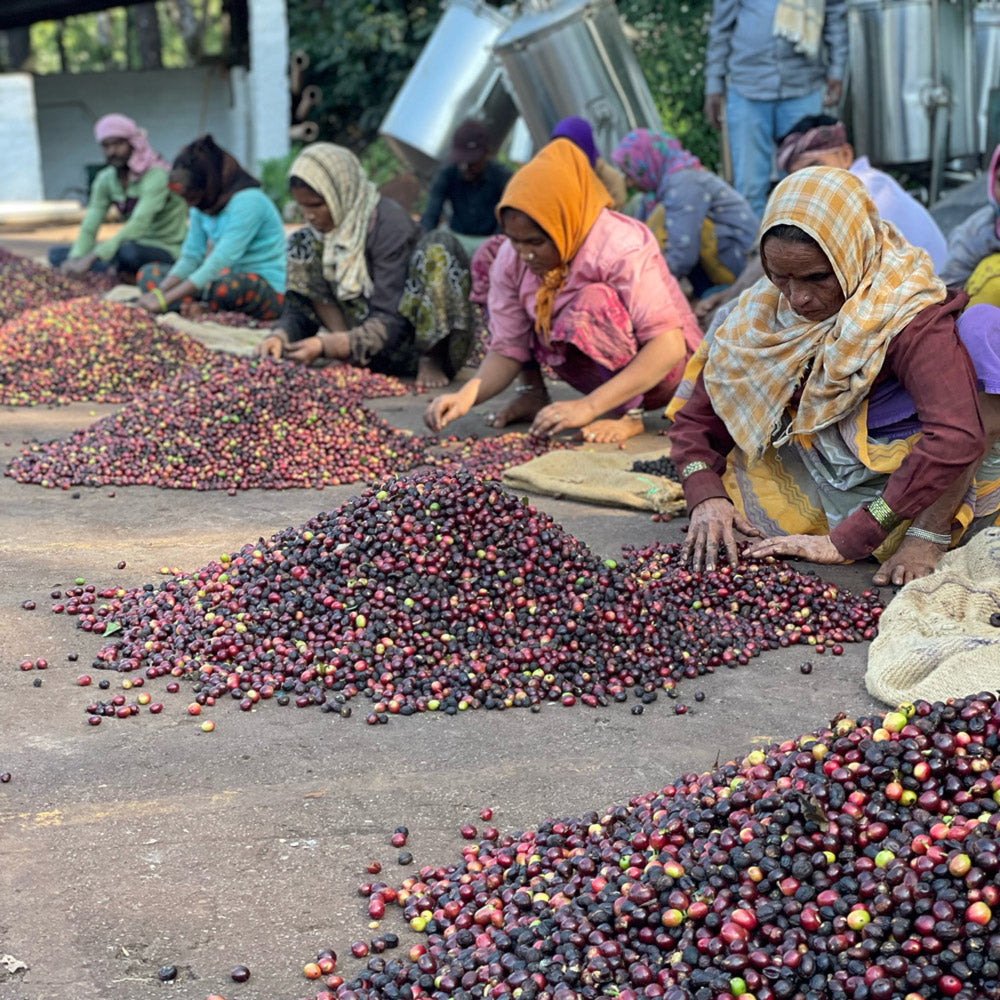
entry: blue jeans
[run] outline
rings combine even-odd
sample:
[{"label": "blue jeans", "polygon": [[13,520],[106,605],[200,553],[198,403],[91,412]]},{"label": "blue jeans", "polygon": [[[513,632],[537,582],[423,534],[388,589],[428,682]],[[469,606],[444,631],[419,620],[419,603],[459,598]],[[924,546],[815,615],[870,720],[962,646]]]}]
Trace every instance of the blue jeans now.
[{"label": "blue jeans", "polygon": [[776,143],[804,116],[822,113],[823,89],[802,97],[771,101],[750,100],[731,89],[726,94],[726,122],[732,163],[734,188],[746,198],[758,218],[762,216],[769,192],[773,160]]},{"label": "blue jeans", "polygon": [[[106,263],[96,259],[90,270],[97,273],[103,273],[113,266],[120,271],[134,274],[144,265],[152,262],[173,263],[174,259],[169,252],[160,248],[141,244],[134,241],[123,241],[114,257]],[[58,268],[69,256],[71,245],[66,244],[51,247],[48,252],[49,263],[54,268]]]}]

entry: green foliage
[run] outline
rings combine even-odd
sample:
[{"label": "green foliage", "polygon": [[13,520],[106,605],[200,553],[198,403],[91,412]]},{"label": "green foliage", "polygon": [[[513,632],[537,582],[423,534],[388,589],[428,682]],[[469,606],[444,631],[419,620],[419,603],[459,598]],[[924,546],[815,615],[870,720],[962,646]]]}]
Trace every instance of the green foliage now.
[{"label": "green foliage", "polygon": [[[126,8],[118,7],[106,11],[72,16],[60,21],[36,22],[30,29],[33,70],[39,74],[97,72],[125,70],[134,64],[134,39],[130,35]],[[226,23],[222,15],[222,0],[188,0],[190,7],[205,30],[198,42],[204,55],[217,56],[222,54],[226,41],[225,33]],[[174,20],[170,17],[164,0],[156,4],[161,39],[163,68],[182,68],[191,65],[191,59],[185,42]],[[59,59],[62,49],[64,62]]]},{"label": "green foliage", "polygon": [[288,11],[291,50],[302,49],[311,57],[305,81],[322,87],[323,99],[320,108],[310,116],[320,126],[320,137],[360,150],[375,138],[379,125],[436,23],[441,10],[435,0],[291,0]]},{"label": "green foliage", "polygon": [[709,168],[717,168],[720,161],[719,134],[708,127],[702,113],[704,96],[703,69],[708,26],[711,16],[712,0],[619,0],[618,7],[627,22],[641,33],[641,38],[633,45],[636,55],[667,131],[674,135]]},{"label": "green foliage", "polygon": [[302,145],[294,145],[285,156],[262,160],[259,175],[262,189],[282,212],[291,198],[288,187],[287,176],[289,168],[301,149]]},{"label": "green foliage", "polygon": [[369,179],[378,187],[396,177],[407,169],[400,161],[390,147],[383,139],[379,138],[368,146],[359,157]]}]

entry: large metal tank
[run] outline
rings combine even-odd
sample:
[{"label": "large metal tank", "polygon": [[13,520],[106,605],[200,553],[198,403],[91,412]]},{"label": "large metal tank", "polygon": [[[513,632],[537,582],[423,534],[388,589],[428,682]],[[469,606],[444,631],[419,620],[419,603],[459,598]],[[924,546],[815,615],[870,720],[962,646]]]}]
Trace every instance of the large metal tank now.
[{"label": "large metal tank", "polygon": [[536,146],[544,145],[558,120],[573,115],[584,117],[592,124],[597,147],[607,157],[627,132],[638,127],[662,128],[659,114],[634,54],[623,33],[620,16],[612,0],[528,0],[519,19],[496,41],[494,51],[504,70],[508,86]]},{"label": "large metal tank", "polygon": [[449,0],[432,34],[381,124],[380,132],[401,159],[423,178],[429,178],[449,153],[453,132],[464,119],[475,117],[485,123],[495,149],[499,148],[517,119],[517,109],[503,83],[502,74],[493,54],[493,44],[511,23],[512,8],[494,8],[476,0]]},{"label": "large metal tank", "polygon": [[[1000,138],[1000,123],[993,121],[991,129],[990,114],[991,92],[1000,88],[1000,2],[988,2],[984,0],[976,5],[973,14],[975,57],[975,73],[977,84],[976,105],[978,146],[981,153],[990,153]],[[996,106],[992,114],[997,115]],[[995,97],[994,104],[998,103]]]},{"label": "large metal tank", "polygon": [[852,125],[856,152],[868,155],[876,164],[905,164],[932,160],[937,146],[949,160],[974,156],[980,151],[975,112],[974,59],[971,0],[848,0],[851,88],[854,95]]}]

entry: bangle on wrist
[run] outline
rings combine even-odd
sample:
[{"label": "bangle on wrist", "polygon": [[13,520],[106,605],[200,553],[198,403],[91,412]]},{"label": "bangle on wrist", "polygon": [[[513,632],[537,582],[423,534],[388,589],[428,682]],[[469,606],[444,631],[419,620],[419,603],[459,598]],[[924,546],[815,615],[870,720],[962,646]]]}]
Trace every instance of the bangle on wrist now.
[{"label": "bangle on wrist", "polygon": [[900,522],[901,518],[895,514],[886,502],[883,497],[879,496],[866,506],[869,513],[884,531],[891,532]]},{"label": "bangle on wrist", "polygon": [[698,460],[689,463],[680,471],[680,476],[681,480],[685,480],[695,473],[701,471],[708,470],[709,466],[706,462]]},{"label": "bangle on wrist", "polygon": [[950,534],[935,532],[911,525],[906,531],[906,536],[914,537],[940,545],[950,546],[952,539]]},{"label": "bangle on wrist", "polygon": [[162,290],[158,286],[154,286],[151,290],[151,294],[153,294],[157,301],[162,312],[167,311],[167,300]]}]

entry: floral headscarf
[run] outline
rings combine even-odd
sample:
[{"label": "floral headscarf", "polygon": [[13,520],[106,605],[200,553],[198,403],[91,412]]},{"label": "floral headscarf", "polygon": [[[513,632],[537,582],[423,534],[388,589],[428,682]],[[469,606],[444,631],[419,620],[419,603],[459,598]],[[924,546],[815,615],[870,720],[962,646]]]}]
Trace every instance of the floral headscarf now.
[{"label": "floral headscarf", "polygon": [[338,300],[347,301],[360,297],[370,297],[374,286],[364,256],[370,218],[381,198],[377,188],[369,179],[361,163],[351,151],[335,144],[319,142],[305,147],[289,168],[288,178],[298,178],[325,200],[333,222],[333,231],[316,234],[323,242],[322,265],[324,278],[330,283]]},{"label": "floral headscarf", "polygon": [[702,168],[699,158],[685,149],[677,139],[668,135],[642,128],[629,132],[612,153],[612,160],[623,172],[633,186],[647,193],[642,200],[644,214],[648,214],[664,196],[668,176],[680,170]]},{"label": "floral headscarf", "polygon": [[[945,299],[946,287],[935,275],[929,254],[909,244],[893,226],[883,222],[862,181],[845,169],[812,166],[796,172],[780,182],[769,199],[760,229],[764,246],[768,230],[781,223],[795,226],[813,238],[828,258],[846,300],[835,316],[817,323],[801,318],[767,277],[746,291],[716,334],[704,368],[705,385],[714,408],[740,449],[753,460],[771,444],[778,446],[793,436],[808,436],[843,419],[863,402],[881,369],[890,341],[924,309]],[[779,431],[785,410],[795,390],[805,380],[795,416],[788,427]]]},{"label": "floral headscarf", "polygon": [[602,210],[612,206],[611,198],[592,170],[585,154],[570,139],[558,138],[549,143],[531,160],[515,173],[507,185],[496,211],[499,219],[504,208],[519,210],[532,219],[556,245],[562,264],[545,274],[536,296],[536,330],[547,340],[551,332],[551,314],[555,298],[569,271],[569,265],[583,243]]}]

